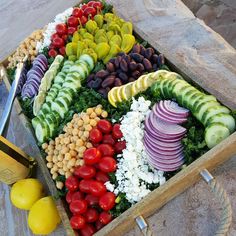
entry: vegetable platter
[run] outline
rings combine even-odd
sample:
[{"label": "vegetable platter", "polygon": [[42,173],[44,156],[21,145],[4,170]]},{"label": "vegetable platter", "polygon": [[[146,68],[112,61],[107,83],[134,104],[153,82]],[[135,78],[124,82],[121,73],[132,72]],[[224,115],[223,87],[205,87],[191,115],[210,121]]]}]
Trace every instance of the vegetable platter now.
[{"label": "vegetable platter", "polygon": [[[207,168],[211,169],[219,165],[234,154],[236,138],[235,131],[235,116],[232,110],[219,101],[217,96],[209,93],[197,84],[181,75],[181,68],[177,69],[179,73],[174,72],[170,57],[167,63],[165,56],[147,42],[145,36],[136,34],[133,29],[133,23],[120,18],[109,3],[96,1],[82,2],[60,14],[42,30],[34,32],[4,63],[7,73],[4,81],[9,84],[14,78],[15,67],[19,59],[27,54],[29,59],[22,72],[18,93],[18,109],[22,109],[24,122],[28,121],[42,155],[37,158],[40,167],[45,176],[50,190],[57,199],[57,206],[68,235],[78,234],[83,235],[120,235],[132,227],[135,219],[138,215],[148,216],[167,202],[197,181],[201,170]],[[30,48],[26,45],[30,42]]]}]

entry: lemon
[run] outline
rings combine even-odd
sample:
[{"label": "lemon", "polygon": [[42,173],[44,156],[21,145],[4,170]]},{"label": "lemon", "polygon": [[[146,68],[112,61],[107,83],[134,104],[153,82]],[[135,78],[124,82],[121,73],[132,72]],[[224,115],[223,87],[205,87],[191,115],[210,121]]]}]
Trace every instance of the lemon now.
[{"label": "lemon", "polygon": [[117,87],[116,93],[116,97],[118,102],[122,102],[123,100],[121,96],[121,87]]},{"label": "lemon", "polygon": [[115,107],[116,107],[117,97],[117,91],[118,87],[115,87],[111,89],[108,94],[108,99],[111,105]]},{"label": "lemon", "polygon": [[120,92],[122,99],[127,100],[131,98],[132,96],[131,87],[132,89],[132,83],[127,83],[129,84],[124,85],[121,87]]},{"label": "lemon", "polygon": [[54,231],[61,220],[54,201],[52,197],[48,196],[40,199],[33,205],[29,212],[28,219],[28,224],[33,233],[36,234],[46,235],[51,233]]},{"label": "lemon", "polygon": [[44,91],[40,91],[36,97],[34,101],[33,108],[33,112],[35,116],[37,116],[39,111],[40,111],[41,108],[45,100],[46,95]]},{"label": "lemon", "polygon": [[13,205],[20,209],[29,210],[36,201],[42,197],[43,197],[43,186],[37,179],[29,178],[27,179],[19,180],[12,186],[10,194],[10,198]]}]

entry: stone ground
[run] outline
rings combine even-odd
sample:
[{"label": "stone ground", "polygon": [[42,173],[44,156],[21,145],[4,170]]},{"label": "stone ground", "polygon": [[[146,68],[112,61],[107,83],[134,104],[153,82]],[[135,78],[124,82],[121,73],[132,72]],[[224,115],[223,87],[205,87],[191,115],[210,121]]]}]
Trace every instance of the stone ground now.
[{"label": "stone ground", "polygon": [[[222,210],[220,205],[212,195],[204,182],[201,181],[168,203],[147,220],[154,232],[154,235],[171,236],[181,235],[182,236],[192,236],[199,235],[204,236],[213,235],[219,220],[219,214]],[[0,43],[1,47],[0,56],[0,60],[10,53],[19,43],[23,39],[34,30],[42,26],[52,19],[55,14],[76,2],[77,1],[57,1],[53,0],[49,1],[44,0],[38,1],[23,0],[17,3],[12,0],[1,0],[0,17],[1,15],[0,28]],[[206,0],[183,0],[195,14],[199,18],[204,20],[207,24],[224,37],[232,45],[236,48],[236,1],[232,0],[216,0],[212,1]],[[27,214],[12,207],[9,201],[9,190],[7,186],[0,184],[0,228],[1,236],[11,236],[20,235],[25,236],[32,235],[28,229],[26,220]],[[235,199],[236,195],[235,182],[236,184],[236,157],[233,157],[222,166],[216,169],[213,174],[225,188],[231,200],[233,211],[233,223],[231,227],[229,235],[233,236],[236,235],[236,203]],[[9,139],[26,150],[30,150],[30,147],[24,146],[19,138],[20,134],[24,127],[17,127],[17,113],[13,110],[12,122],[11,122]],[[0,87],[0,114],[1,116],[7,93],[3,83]],[[128,236],[135,236],[142,235],[136,226],[133,230],[126,234]],[[63,231],[59,229],[54,235],[64,235]],[[45,11],[49,7],[51,11]]]}]

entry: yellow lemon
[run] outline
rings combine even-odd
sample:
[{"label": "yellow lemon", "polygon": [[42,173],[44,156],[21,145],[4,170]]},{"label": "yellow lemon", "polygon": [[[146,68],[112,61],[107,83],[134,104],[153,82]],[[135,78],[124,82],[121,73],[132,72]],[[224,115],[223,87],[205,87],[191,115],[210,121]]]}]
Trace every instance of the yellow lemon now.
[{"label": "yellow lemon", "polygon": [[121,87],[121,91],[120,91],[122,99],[127,100],[131,98],[132,96],[131,87],[132,89],[132,83],[127,83],[129,84],[124,85]]},{"label": "yellow lemon", "polygon": [[37,179],[29,178],[27,179],[19,180],[12,186],[10,194],[10,198],[13,205],[20,209],[29,210],[35,202],[39,199],[43,197],[43,186]]},{"label": "yellow lemon", "polygon": [[116,107],[117,97],[117,91],[118,87],[115,87],[111,89],[108,94],[108,99],[111,105],[115,107]]},{"label": "yellow lemon", "polygon": [[50,195],[41,199],[36,202],[32,207],[29,212],[28,219],[28,223],[29,227],[32,231],[35,234],[46,235],[51,233],[55,230],[57,226],[61,221],[60,217],[53,199]]}]

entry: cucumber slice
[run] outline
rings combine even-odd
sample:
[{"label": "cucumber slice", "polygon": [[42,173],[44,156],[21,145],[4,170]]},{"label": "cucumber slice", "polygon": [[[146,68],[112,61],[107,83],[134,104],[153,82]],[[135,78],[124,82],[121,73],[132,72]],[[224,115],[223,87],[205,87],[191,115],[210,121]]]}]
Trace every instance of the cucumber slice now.
[{"label": "cucumber slice", "polygon": [[180,94],[181,96],[181,88],[182,90],[185,86],[189,85],[186,81],[182,80],[179,80],[178,83],[177,82],[173,88],[172,94],[173,94],[176,99]]},{"label": "cucumber slice", "polygon": [[87,54],[84,54],[80,56],[79,61],[81,61],[87,63],[88,67],[89,67],[90,71],[92,71],[94,67],[94,62],[92,57]]},{"label": "cucumber slice", "polygon": [[195,105],[196,110],[202,105],[200,104],[206,103],[204,102],[217,101],[215,97],[211,95],[205,95],[202,99],[198,101]]},{"label": "cucumber slice", "polygon": [[40,143],[44,143],[48,139],[50,135],[50,131],[48,126],[46,122],[41,121],[41,122],[37,124],[35,130],[35,134],[37,139]]},{"label": "cucumber slice", "polygon": [[199,109],[194,109],[193,113],[197,119],[203,123],[203,115],[208,109],[212,107],[216,107],[220,106],[220,103],[219,103],[215,101],[211,101],[209,102],[205,102],[201,104],[198,108]]},{"label": "cucumber slice", "polygon": [[172,97],[171,89],[171,85],[173,82],[173,80],[171,79],[166,79],[163,84],[163,89],[162,87],[163,95],[166,99],[171,99]]},{"label": "cucumber slice", "polygon": [[56,84],[54,83],[51,87],[50,91],[51,89],[55,89],[60,90],[62,86],[58,84]]},{"label": "cucumber slice", "polygon": [[187,85],[183,87],[182,87],[179,92],[180,92],[178,96],[176,98],[177,102],[181,105],[182,105],[182,97],[183,93],[184,93],[190,89],[191,88],[193,87],[191,85]]},{"label": "cucumber slice", "polygon": [[71,97],[72,99],[75,94],[73,90],[74,89],[68,88],[63,88],[59,91],[58,96],[62,96],[67,95]]},{"label": "cucumber slice", "polygon": [[186,100],[188,94],[188,96],[192,96],[190,95],[196,92],[198,92],[198,90],[197,90],[192,86],[190,85],[185,87],[184,88],[182,91],[180,96],[179,97],[179,101],[177,101],[181,104],[180,105],[184,106],[185,98]]},{"label": "cucumber slice", "polygon": [[191,100],[192,99],[194,99],[192,98],[198,95],[201,96],[203,95],[196,89],[194,87],[193,90],[188,91],[183,97],[182,95],[183,106],[189,108],[189,104]]},{"label": "cucumber slice", "polygon": [[47,102],[43,104],[42,109],[44,109],[48,112],[52,111],[51,110],[51,104]]},{"label": "cucumber slice", "polygon": [[172,77],[167,78],[171,81],[170,82],[168,86],[169,86],[168,91],[168,95],[171,99],[172,98],[174,97],[173,92],[173,90],[175,86],[179,81],[179,79],[172,79]]},{"label": "cucumber slice", "polygon": [[55,95],[49,94],[48,94],[46,98],[46,102],[49,103],[50,103],[54,100],[57,95],[53,96]]},{"label": "cucumber slice", "polygon": [[208,126],[213,123],[220,123],[224,125],[229,129],[230,133],[233,133],[235,130],[235,120],[230,114],[220,113],[212,117],[207,121],[206,126]]},{"label": "cucumber slice", "polygon": [[84,78],[85,80],[87,73],[86,75],[86,71],[83,69],[85,68],[80,65],[74,65],[70,68],[69,73],[74,73],[75,72],[79,73],[83,80]]},{"label": "cucumber slice", "polygon": [[227,108],[223,106],[215,106],[210,108],[203,114],[202,119],[202,123],[205,125],[208,121],[209,119],[218,114],[222,113],[229,114],[230,112],[231,111]]},{"label": "cucumber slice", "polygon": [[65,65],[71,66],[75,63],[71,62],[73,61],[67,60],[65,61],[63,66],[67,66]]},{"label": "cucumber slice", "polygon": [[50,116],[47,116],[45,119],[45,121],[47,124],[49,128],[49,132],[50,136],[48,137],[53,137],[55,133],[56,125],[54,122],[53,118],[52,120]]},{"label": "cucumber slice", "polygon": [[[54,80],[54,84],[58,84],[61,85],[64,81],[66,76],[62,75],[64,76],[57,74]],[[63,74],[65,73],[61,72],[59,73],[63,73]]]},{"label": "cucumber slice", "polygon": [[213,123],[207,127],[205,131],[205,139],[206,143],[209,148],[213,148],[215,146],[230,135],[230,132],[226,126],[221,123]]},{"label": "cucumber slice", "polygon": [[33,118],[31,122],[32,122],[32,125],[35,130],[36,128],[36,127],[39,123],[43,121],[45,117],[42,115],[38,115],[38,116]]},{"label": "cucumber slice", "polygon": [[73,98],[73,96],[67,91],[63,91],[58,94],[58,98],[61,97],[65,97],[69,102],[70,104],[72,102]]},{"label": "cucumber slice", "polygon": [[51,108],[52,106],[52,111],[54,111],[58,112],[61,118],[64,119],[65,114],[67,111],[66,106],[65,108],[64,104],[59,101],[55,101],[54,103],[53,101]]},{"label": "cucumber slice", "polygon": [[193,94],[189,99],[187,104],[187,108],[192,111],[194,111],[194,106],[196,102],[204,97],[204,94],[199,92],[200,93]]},{"label": "cucumber slice", "polygon": [[167,83],[168,79],[164,78],[160,81],[160,86],[159,87],[161,95],[165,98],[164,90],[165,84],[166,81]]},{"label": "cucumber slice", "polygon": [[48,110],[44,108],[45,109],[42,108],[39,113],[39,115],[41,115],[45,118],[48,113]]},{"label": "cucumber slice", "polygon": [[80,80],[77,81],[73,80],[69,80],[67,81],[63,84],[64,89],[65,88],[69,88],[73,89],[74,92],[78,92],[77,91],[81,86]]},{"label": "cucumber slice", "polygon": [[60,113],[58,113],[54,111],[55,112],[52,112],[46,115],[46,118],[48,118],[52,120],[53,120],[54,124],[55,122],[56,127],[59,126],[61,119],[60,115],[58,114]]},{"label": "cucumber slice", "polygon": [[71,104],[69,100],[65,97],[59,96],[61,97],[57,97],[55,101],[55,102],[58,101],[62,103],[66,109],[68,111],[70,104]]}]

